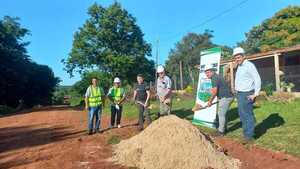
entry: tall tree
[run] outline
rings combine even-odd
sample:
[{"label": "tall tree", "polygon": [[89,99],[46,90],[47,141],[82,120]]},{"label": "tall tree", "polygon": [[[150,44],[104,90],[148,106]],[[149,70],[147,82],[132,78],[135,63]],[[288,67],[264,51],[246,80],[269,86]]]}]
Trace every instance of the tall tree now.
[{"label": "tall tree", "polygon": [[57,77],[55,77],[51,69],[47,66],[40,65],[33,62],[27,54],[26,47],[29,43],[27,42],[23,42],[24,37],[30,33],[26,28],[22,28],[18,21],[20,19],[6,16],[0,22],[0,82],[0,105],[17,106],[19,100],[23,100],[25,104],[31,106],[35,104],[46,104],[51,102],[51,98],[54,87],[58,84],[59,80]]},{"label": "tall tree", "polygon": [[237,44],[245,48],[246,52],[250,54],[267,51],[280,48],[292,46],[300,43],[300,6],[290,6],[283,9],[278,12],[272,17],[263,21],[260,25],[254,26],[246,35],[246,40]]},{"label": "tall tree", "polygon": [[194,66],[199,64],[200,60],[200,54],[201,50],[207,49],[209,48],[218,46],[222,48],[223,53],[223,57],[227,58],[231,57],[232,53],[231,55],[232,50],[230,47],[217,45],[212,42],[213,35],[213,31],[209,30],[205,30],[205,32],[201,34],[191,33],[189,33],[185,36],[184,36],[180,42],[176,43],[175,48],[170,50],[169,57],[166,63],[166,67],[168,71],[176,80],[178,82],[177,77],[179,77],[179,63],[181,60],[183,64],[183,68],[184,86],[185,86],[191,83],[194,87],[197,75],[198,70],[194,69]]},{"label": "tall tree", "polygon": [[74,35],[73,47],[69,56],[64,62],[66,71],[72,76],[73,72],[77,71],[80,73],[96,67],[101,71],[110,73],[114,76],[118,76],[129,81],[133,81],[137,73],[142,70],[145,66],[150,69],[150,73],[154,74],[154,62],[145,58],[151,55],[151,50],[150,46],[143,38],[144,35],[139,27],[136,23],[136,19],[124,9],[116,2],[107,8],[105,8],[95,2],[88,10],[89,17],[83,26]]},{"label": "tall tree", "polygon": [[175,48],[170,51],[169,55],[169,59],[167,62],[167,70],[171,73],[179,73],[177,69],[178,69],[179,61],[181,60],[183,64],[183,68],[184,66],[186,68],[184,74],[187,74],[190,78],[190,79],[194,85],[195,83],[194,72],[193,67],[198,64],[199,64],[199,61],[200,51],[214,46],[214,45],[211,41],[212,36],[212,31],[208,30],[206,30],[203,34],[189,33],[185,36],[183,38],[180,42],[176,43]]}]

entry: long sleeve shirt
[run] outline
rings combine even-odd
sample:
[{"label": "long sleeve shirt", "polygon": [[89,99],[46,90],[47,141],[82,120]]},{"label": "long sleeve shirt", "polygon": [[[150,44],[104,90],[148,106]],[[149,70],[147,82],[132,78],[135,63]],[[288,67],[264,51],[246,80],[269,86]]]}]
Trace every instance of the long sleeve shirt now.
[{"label": "long sleeve shirt", "polygon": [[235,83],[235,90],[239,92],[246,92],[254,90],[256,96],[258,96],[261,88],[261,79],[259,74],[254,64],[251,62],[247,60],[244,60],[242,64],[238,66],[236,74]]}]

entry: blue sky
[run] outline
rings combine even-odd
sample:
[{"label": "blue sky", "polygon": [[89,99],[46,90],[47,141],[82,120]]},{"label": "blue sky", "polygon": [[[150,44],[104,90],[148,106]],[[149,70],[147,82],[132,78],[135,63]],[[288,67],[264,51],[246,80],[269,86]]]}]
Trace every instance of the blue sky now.
[{"label": "blue sky", "polygon": [[[232,46],[245,38],[244,33],[249,31],[252,27],[260,23],[265,19],[272,16],[277,11],[289,5],[300,5],[300,0],[249,0],[241,6],[231,11],[204,25],[197,26],[209,18],[214,16],[227,9],[241,2],[243,0],[212,0],[208,1],[194,0],[179,1],[173,0],[119,0],[123,7],[137,19],[137,23],[145,34],[145,40],[154,45],[156,39],[160,39],[159,52],[159,63],[163,65],[167,58],[169,51],[187,32],[193,32],[200,33],[207,29],[214,30],[214,43]],[[96,2],[106,7],[115,1],[111,0],[103,0],[99,1],[91,0],[11,0],[2,0],[0,7],[0,18],[6,15],[21,18],[20,24],[31,31],[31,35],[27,36],[25,40],[31,42],[27,49],[33,60],[41,64],[49,65],[53,70],[55,74],[63,80],[61,84],[66,85],[71,85],[80,79],[79,74],[72,78],[63,70],[63,65],[60,61],[68,56],[72,46],[73,35],[84,22],[88,18],[87,13],[87,8]],[[155,56],[156,48],[153,48],[153,56]]]}]

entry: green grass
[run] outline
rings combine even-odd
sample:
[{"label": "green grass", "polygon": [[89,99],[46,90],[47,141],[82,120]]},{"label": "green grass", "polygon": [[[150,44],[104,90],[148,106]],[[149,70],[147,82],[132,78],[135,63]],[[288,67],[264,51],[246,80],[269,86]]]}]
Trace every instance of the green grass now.
[{"label": "green grass", "polygon": [[[122,117],[130,119],[133,119],[138,118],[138,110],[136,105],[131,103],[125,102],[127,103],[123,104],[123,110]],[[155,108],[151,110],[151,111],[152,116],[151,114],[152,119],[155,119],[156,117],[156,113],[159,111],[158,102],[152,102],[150,103],[155,105]],[[103,111],[104,111],[104,114],[109,115],[110,115],[111,110],[110,109],[111,107],[110,103],[106,103],[105,107]]]},{"label": "green grass", "polygon": [[[300,105],[300,99],[290,103],[273,103],[265,101],[260,103],[254,110],[256,118],[256,126],[255,130],[256,136],[256,144],[269,149],[285,152],[296,156],[300,157]],[[241,124],[240,124],[236,109],[236,105],[233,105],[232,109],[236,111],[230,111],[229,117],[233,117],[229,123],[228,128],[229,128],[229,132],[228,136],[234,138],[241,138],[242,134]]]},{"label": "green grass", "polygon": [[107,144],[111,144],[112,145],[120,143],[121,139],[120,136],[114,135],[113,135],[107,140]]},{"label": "green grass", "polygon": [[[299,99],[290,103],[274,103],[266,101],[259,102],[259,106],[256,106],[254,110],[256,118],[256,137],[255,144],[265,148],[288,153],[296,156],[300,157],[300,99]],[[237,104],[233,103],[228,113],[228,129],[229,131],[226,137],[229,137],[238,141],[242,139],[242,130],[237,109]],[[193,117],[193,113],[191,110],[194,104],[194,99],[188,99],[186,98],[179,101],[175,98],[173,101],[172,113],[177,115],[178,117],[192,121]],[[123,109],[123,116],[130,119],[134,119],[138,117],[138,112],[136,106],[126,103]],[[154,120],[159,109],[158,102],[152,102],[156,108],[151,110],[152,117]],[[207,133],[211,133],[215,130],[210,128],[200,126],[199,129]],[[109,105],[107,105],[104,111],[106,114],[110,114]]]},{"label": "green grass", "polygon": [[[294,155],[300,157],[300,99],[290,103],[274,103],[266,101],[261,101],[257,107],[256,105],[254,111],[256,119],[256,126],[255,130],[256,136],[255,144],[265,148],[283,152]],[[237,108],[237,104],[233,103],[228,113],[228,127],[229,133],[225,136],[239,141],[242,137],[242,130]],[[193,104],[194,104],[194,100],[188,100],[175,104],[173,108],[173,112],[178,116],[185,119],[192,120],[193,114],[190,110]],[[215,130],[205,127],[200,126],[200,129],[206,133],[210,133]]]}]

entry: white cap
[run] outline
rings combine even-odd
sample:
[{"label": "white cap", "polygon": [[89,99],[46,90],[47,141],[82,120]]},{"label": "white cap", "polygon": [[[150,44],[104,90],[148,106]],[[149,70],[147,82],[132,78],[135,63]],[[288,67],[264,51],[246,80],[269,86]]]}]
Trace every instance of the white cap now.
[{"label": "white cap", "polygon": [[121,80],[117,77],[115,78],[114,79],[114,83],[121,83]]},{"label": "white cap", "polygon": [[211,70],[215,71],[217,69],[211,65],[213,64],[209,64],[205,66],[205,71]]},{"label": "white cap", "polygon": [[165,72],[164,71],[164,67],[161,65],[160,64],[157,68],[157,73]]},{"label": "white cap", "polygon": [[239,47],[235,47],[237,48],[234,48],[233,52],[233,56],[237,55],[238,54],[242,54],[243,56],[245,52],[243,48]]}]

